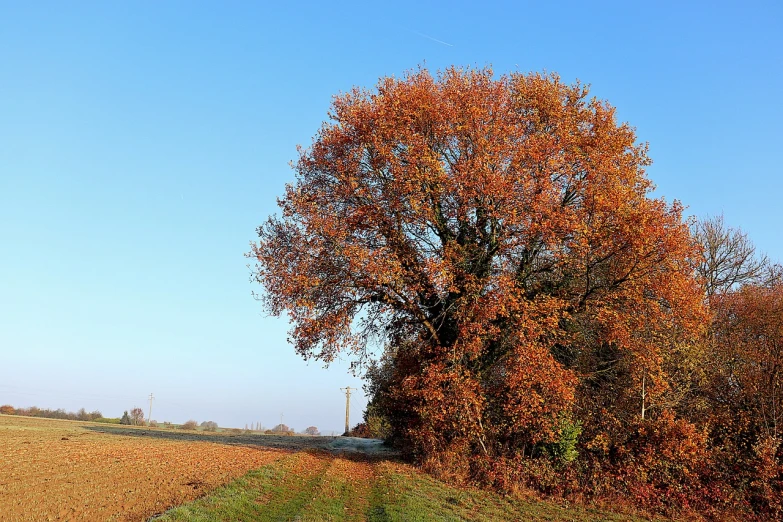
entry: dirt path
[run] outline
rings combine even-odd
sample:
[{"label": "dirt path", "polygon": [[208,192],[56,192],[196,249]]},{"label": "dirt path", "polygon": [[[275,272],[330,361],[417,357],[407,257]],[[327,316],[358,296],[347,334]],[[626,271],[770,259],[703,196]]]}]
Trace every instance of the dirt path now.
[{"label": "dirt path", "polygon": [[396,451],[388,446],[384,445],[382,440],[374,439],[367,439],[352,437],[337,437],[328,444],[327,449],[334,453],[349,452],[364,454],[370,456],[389,457],[393,457],[397,455]]}]

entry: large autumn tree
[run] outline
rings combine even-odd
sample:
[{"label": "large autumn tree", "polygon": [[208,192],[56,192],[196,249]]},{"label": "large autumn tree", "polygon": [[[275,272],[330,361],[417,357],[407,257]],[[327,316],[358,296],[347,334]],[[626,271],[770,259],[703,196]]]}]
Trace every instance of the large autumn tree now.
[{"label": "large autumn tree", "polygon": [[546,454],[574,456],[569,444],[584,423],[585,437],[598,439],[630,418],[655,416],[668,408],[669,370],[681,357],[702,320],[702,297],[693,275],[698,255],[678,205],[654,198],[644,170],[649,163],[646,146],[637,142],[633,128],[617,122],[612,106],[589,97],[586,86],[564,84],[557,75],[518,74],[496,77],[490,69],[451,69],[434,76],[422,69],[398,78],[383,78],[373,90],[356,89],[335,98],[328,120],[295,165],[297,177],[279,201],[281,212],[261,226],[249,256],[258,260],[253,276],[263,287],[262,300],[273,315],[287,314],[292,324],[290,338],[298,353],[328,362],[343,352],[361,363],[372,357],[374,346],[384,349],[383,382],[376,386],[379,406],[389,418],[394,436],[424,462],[464,475],[490,463]]}]

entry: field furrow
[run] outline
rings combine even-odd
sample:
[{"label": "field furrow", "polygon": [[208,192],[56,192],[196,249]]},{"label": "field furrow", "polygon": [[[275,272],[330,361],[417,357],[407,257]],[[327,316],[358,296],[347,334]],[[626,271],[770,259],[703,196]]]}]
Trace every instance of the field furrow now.
[{"label": "field furrow", "polygon": [[89,520],[142,521],[169,508],[194,499],[219,486],[289,453],[260,447],[239,446],[202,442],[165,440],[155,436],[155,432],[137,436],[113,435],[101,428],[79,426],[73,422],[0,416],[0,522],[32,521]]}]

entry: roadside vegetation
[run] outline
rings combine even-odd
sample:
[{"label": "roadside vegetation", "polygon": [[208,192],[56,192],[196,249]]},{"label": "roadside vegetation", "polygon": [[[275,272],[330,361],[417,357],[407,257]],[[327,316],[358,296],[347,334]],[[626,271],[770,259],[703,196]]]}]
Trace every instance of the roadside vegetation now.
[{"label": "roadside vegetation", "polygon": [[647,520],[636,516],[574,506],[568,506],[532,499],[514,498],[472,488],[467,489],[450,486],[409,466],[393,461],[379,461],[360,456],[352,458],[315,452],[300,452],[274,462],[258,470],[251,471],[244,476],[191,503],[177,507],[152,520],[159,522],[190,521],[279,521],[290,520],[319,522],[328,520],[381,522],[442,521],[476,521],[489,522],[515,520],[624,521]]},{"label": "roadside vegetation", "polygon": [[135,426],[116,426],[35,418],[0,416],[0,446],[4,450],[3,474],[11,480],[0,483],[0,520],[94,520],[131,521],[147,520],[240,521],[246,520],[303,521],[448,521],[467,520],[490,521],[525,520],[636,520],[633,516],[549,502],[517,495],[505,496],[483,490],[450,486],[398,460],[398,455],[376,441],[335,437],[237,434],[167,429],[152,430]]}]

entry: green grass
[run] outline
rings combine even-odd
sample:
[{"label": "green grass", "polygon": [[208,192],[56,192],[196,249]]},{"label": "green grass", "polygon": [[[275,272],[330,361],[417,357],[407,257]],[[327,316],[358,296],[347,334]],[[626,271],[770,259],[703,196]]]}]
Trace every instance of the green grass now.
[{"label": "green grass", "polygon": [[401,471],[392,463],[383,463],[378,466],[378,478],[373,487],[371,506],[366,520],[374,522],[409,521],[509,521],[513,520],[538,521],[566,521],[643,520],[625,514],[621,515],[600,510],[581,507],[568,507],[549,502],[506,497],[487,491],[475,489],[461,489],[444,484],[428,475],[411,470]]},{"label": "green grass", "polygon": [[504,497],[487,491],[452,487],[410,467],[387,461],[374,464],[364,461],[335,457],[322,452],[299,452],[251,472],[195,501],[175,508],[156,518],[155,522],[186,521],[337,521],[404,522],[425,521],[565,521],[644,520],[630,516],[582,507],[570,507],[550,502]]},{"label": "green grass", "polygon": [[251,472],[202,498],[171,510],[154,520],[167,521],[261,521],[300,520],[299,516],[313,499],[315,490],[320,483],[320,479],[329,463],[327,457],[301,452]]}]

